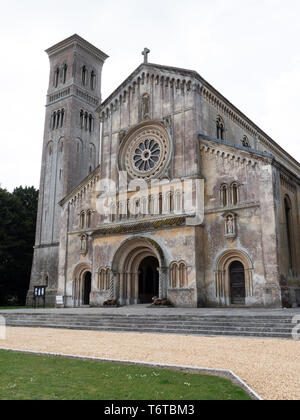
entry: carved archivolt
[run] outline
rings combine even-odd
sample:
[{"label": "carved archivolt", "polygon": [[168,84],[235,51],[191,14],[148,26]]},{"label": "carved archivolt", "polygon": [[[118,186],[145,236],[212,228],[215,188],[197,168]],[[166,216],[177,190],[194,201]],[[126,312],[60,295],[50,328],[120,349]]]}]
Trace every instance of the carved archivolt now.
[{"label": "carved archivolt", "polygon": [[240,262],[243,264],[245,272],[245,279],[246,297],[253,297],[253,266],[252,262],[250,258],[245,252],[237,250],[229,250],[224,252],[218,260],[215,272],[216,297],[219,298],[219,303],[229,305],[230,303],[230,267],[233,262]]}]

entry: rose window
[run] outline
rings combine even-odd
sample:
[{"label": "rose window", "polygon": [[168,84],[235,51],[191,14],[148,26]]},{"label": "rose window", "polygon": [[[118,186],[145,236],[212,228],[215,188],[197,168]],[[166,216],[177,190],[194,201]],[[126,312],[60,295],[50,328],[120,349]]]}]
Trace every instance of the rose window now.
[{"label": "rose window", "polygon": [[155,140],[150,140],[148,139],[143,142],[139,144],[138,148],[135,150],[134,161],[134,167],[140,171],[147,171],[152,170],[156,166],[159,161],[161,153],[159,145]]},{"label": "rose window", "polygon": [[165,171],[171,159],[171,144],[169,136],[165,129],[162,125],[155,123],[148,123],[137,129],[124,139],[121,146],[119,154],[119,169],[122,171],[126,171],[130,178],[138,178],[147,180],[160,177]]}]

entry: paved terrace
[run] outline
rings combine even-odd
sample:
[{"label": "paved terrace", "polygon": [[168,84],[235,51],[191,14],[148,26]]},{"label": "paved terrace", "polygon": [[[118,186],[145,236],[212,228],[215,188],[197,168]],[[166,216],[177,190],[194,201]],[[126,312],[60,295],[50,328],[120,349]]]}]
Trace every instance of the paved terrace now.
[{"label": "paved terrace", "polygon": [[300,308],[290,309],[276,309],[254,308],[157,308],[149,307],[149,305],[134,305],[118,308],[75,308],[53,309],[41,309],[43,308],[33,309],[7,310],[0,310],[0,314],[13,312],[18,313],[30,314],[31,313],[37,314],[41,313],[58,314],[75,314],[78,316],[79,314],[102,315],[110,315],[108,314],[117,315],[131,316],[138,315],[150,315],[154,316],[165,315],[173,315],[178,316],[182,315],[205,316],[239,316],[252,317],[268,316],[283,317],[300,315]]}]

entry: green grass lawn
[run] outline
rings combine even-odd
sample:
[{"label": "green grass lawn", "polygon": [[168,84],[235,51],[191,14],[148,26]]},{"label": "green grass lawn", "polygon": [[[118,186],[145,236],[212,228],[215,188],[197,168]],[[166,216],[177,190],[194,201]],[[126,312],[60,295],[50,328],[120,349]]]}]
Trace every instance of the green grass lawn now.
[{"label": "green grass lawn", "polygon": [[17,306],[8,306],[6,307],[0,307],[0,310],[18,310],[23,309],[21,310],[28,309],[26,310],[39,309],[55,309],[52,307],[45,307],[45,308],[42,306],[36,307],[38,308],[34,308],[31,306],[23,306],[25,307]]},{"label": "green grass lawn", "polygon": [[32,309],[32,307],[28,307],[14,306],[8,306],[6,307],[0,307],[0,310],[11,310],[26,309]]},{"label": "green grass lawn", "polygon": [[212,376],[207,376],[176,371],[118,364],[70,359],[17,353],[6,351],[0,351],[0,400],[153,400],[247,400],[251,399],[243,390],[233,384],[228,380]]}]

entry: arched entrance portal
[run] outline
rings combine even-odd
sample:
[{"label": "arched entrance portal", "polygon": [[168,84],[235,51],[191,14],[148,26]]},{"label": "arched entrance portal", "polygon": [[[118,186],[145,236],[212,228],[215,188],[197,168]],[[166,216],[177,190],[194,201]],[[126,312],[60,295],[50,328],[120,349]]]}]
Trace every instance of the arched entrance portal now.
[{"label": "arched entrance portal", "polygon": [[230,275],[230,285],[231,305],[245,305],[246,292],[245,281],[245,270],[243,265],[240,261],[236,261],[231,264],[229,269]]},{"label": "arched entrance portal", "polygon": [[216,297],[220,306],[241,305],[247,305],[250,303],[254,293],[253,278],[254,266],[249,256],[246,252],[239,250],[232,249],[226,251],[220,256],[216,262],[215,279]]},{"label": "arched entrance portal", "polygon": [[159,263],[156,257],[147,257],[140,263],[139,270],[139,301],[141,304],[152,303],[152,298],[159,295],[159,271],[158,273]]},{"label": "arched entrance portal", "polygon": [[151,239],[140,237],[136,237],[124,242],[117,251],[114,257],[112,266],[114,274],[113,283],[113,288],[112,293],[115,299],[119,301],[121,305],[127,305],[143,303],[151,303],[152,297],[156,296],[163,298],[167,298],[167,270],[163,252],[159,245]]},{"label": "arched entrance portal", "polygon": [[73,303],[74,307],[79,307],[83,305],[90,305],[90,297],[92,286],[92,281],[91,266],[87,263],[82,263],[75,267],[74,273],[73,288],[72,293]]},{"label": "arched entrance portal", "polygon": [[84,283],[83,300],[83,304],[85,305],[89,305],[90,303],[91,284],[91,272],[87,272],[84,277]]}]

